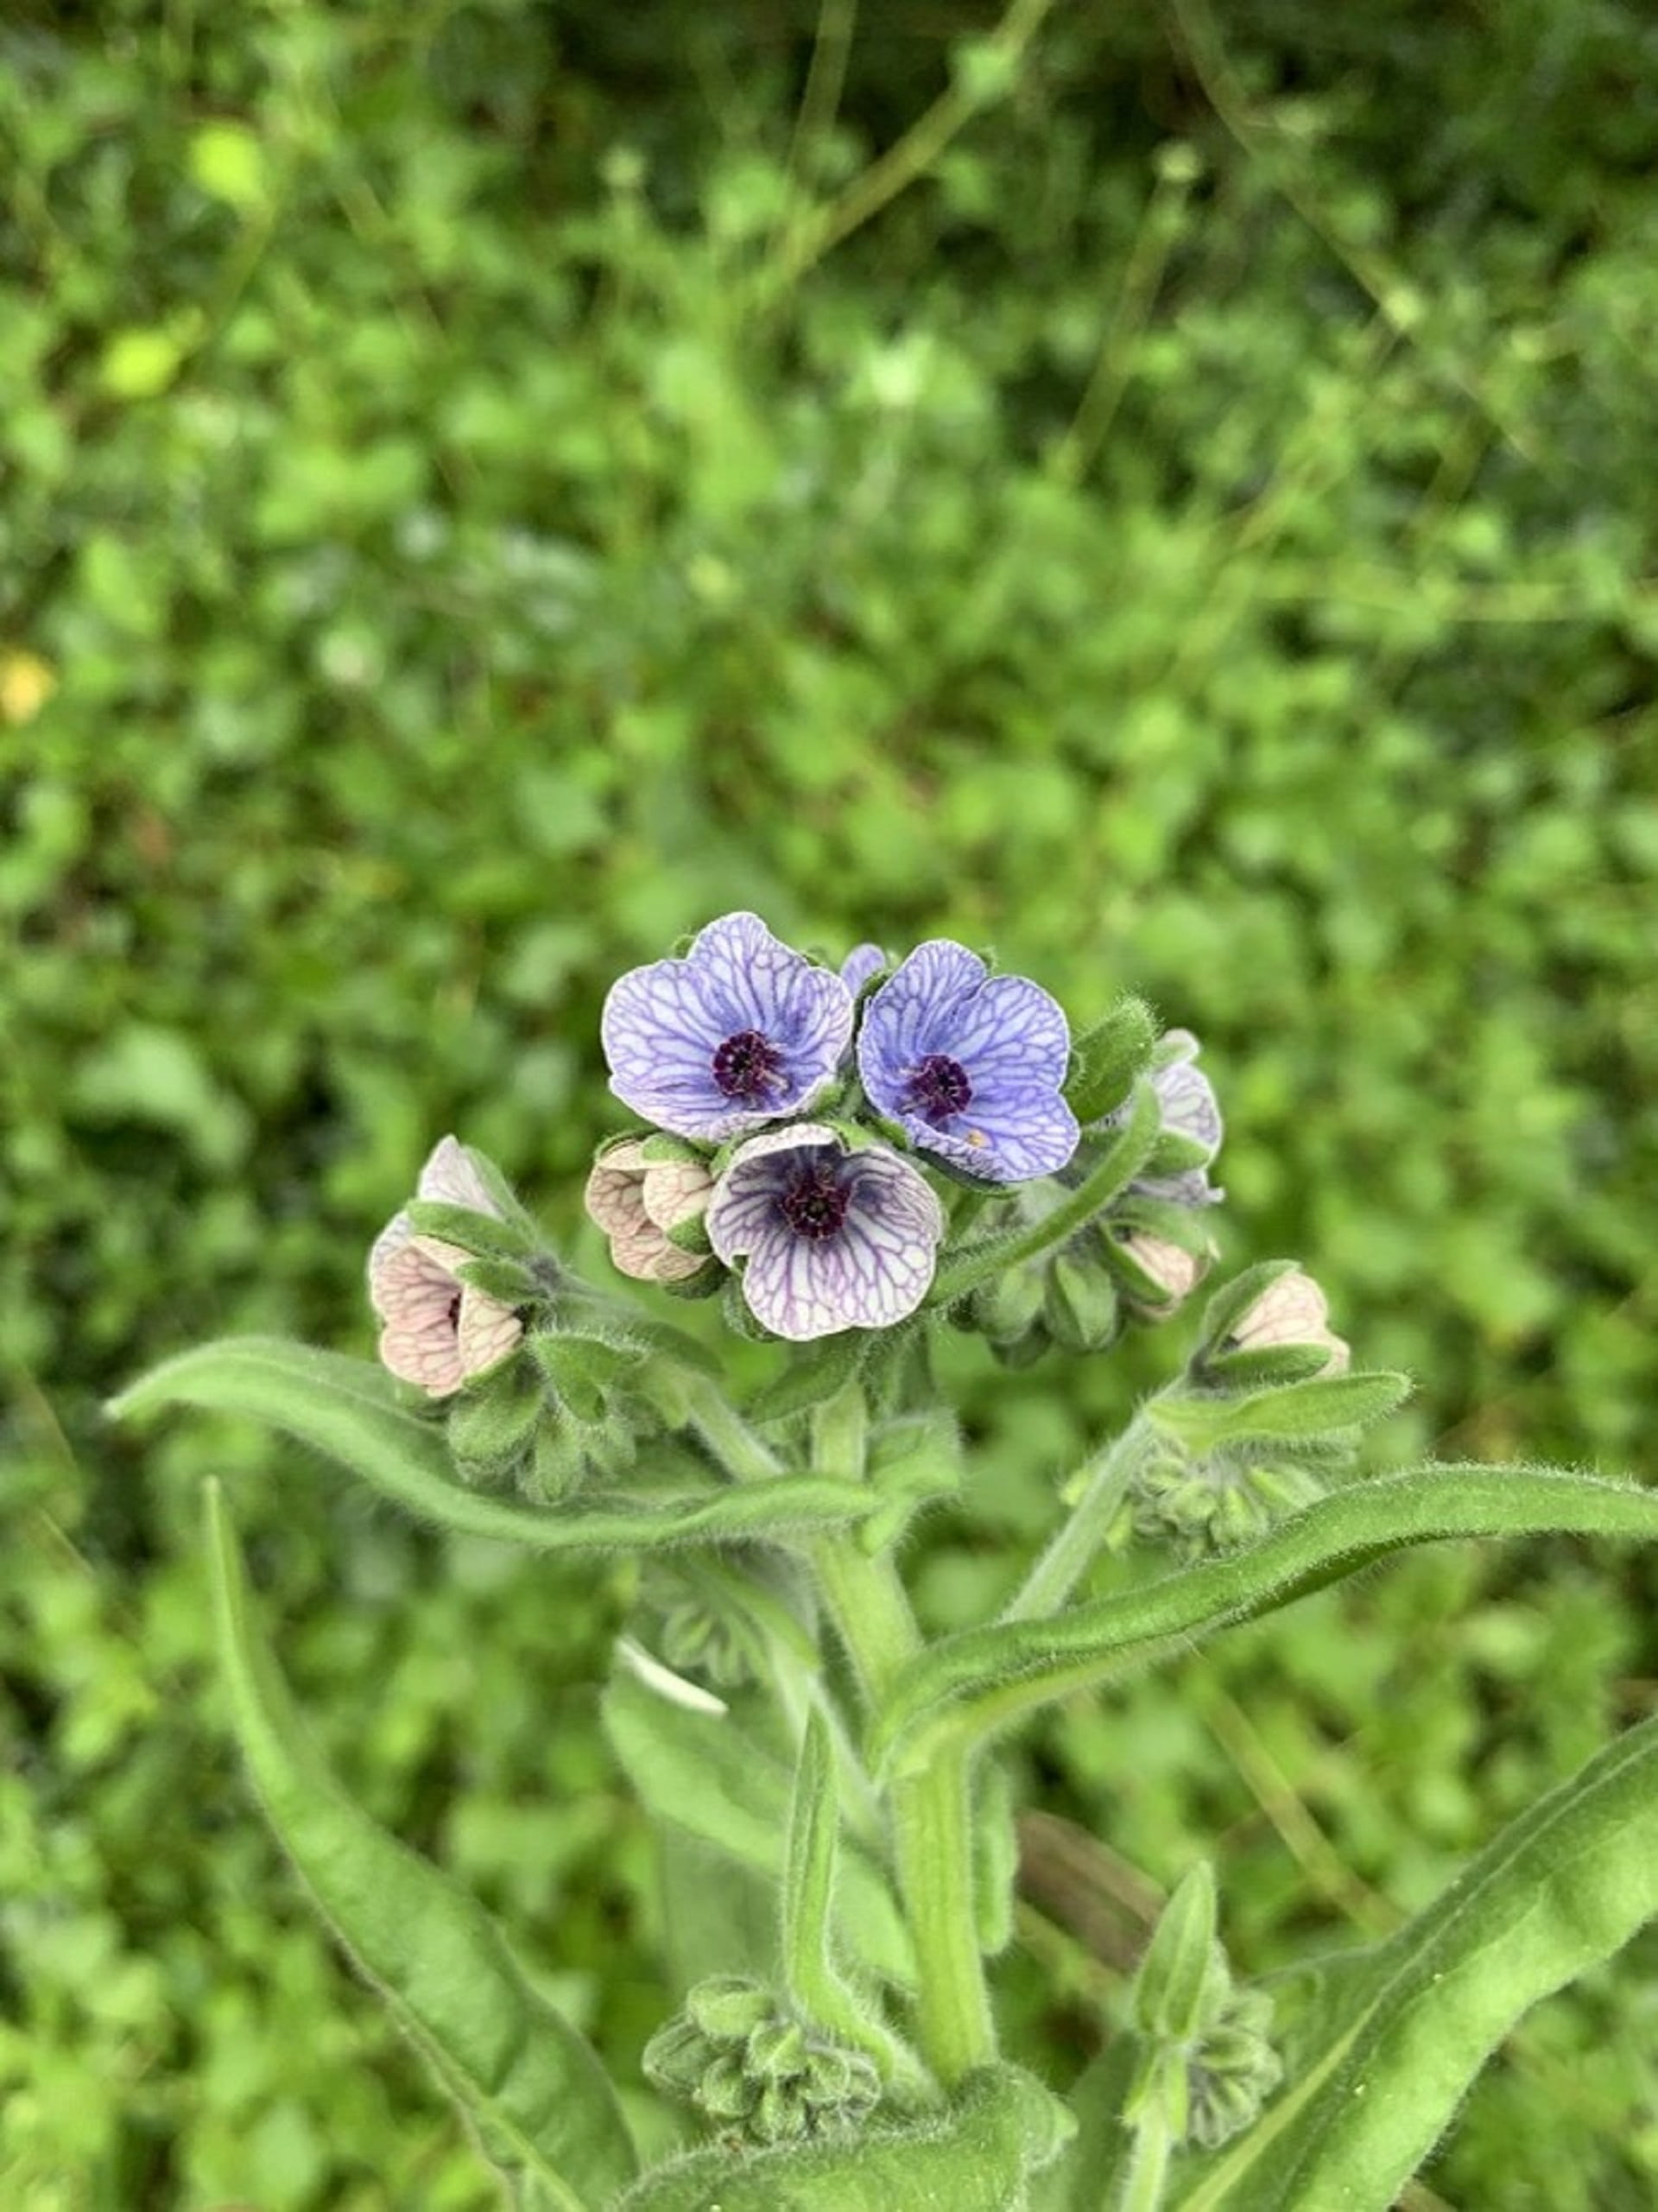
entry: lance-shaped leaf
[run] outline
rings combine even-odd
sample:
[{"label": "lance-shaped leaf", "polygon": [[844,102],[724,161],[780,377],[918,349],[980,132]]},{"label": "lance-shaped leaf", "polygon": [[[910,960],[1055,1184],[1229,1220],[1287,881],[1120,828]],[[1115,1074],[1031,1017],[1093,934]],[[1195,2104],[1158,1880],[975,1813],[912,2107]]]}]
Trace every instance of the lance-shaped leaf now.
[{"label": "lance-shaped leaf", "polygon": [[[618,1674],[606,1689],[603,1707],[606,1729],[630,1779],[652,1817],[695,1835],[741,1864],[782,1883],[794,1779],[788,1765],[746,1733],[736,1720],[671,1707],[635,1677]],[[848,1841],[840,1853],[835,1921],[837,1947],[891,1983],[912,1984],[915,1966],[908,1935],[883,1873],[870,1854]]]},{"label": "lance-shaped leaf", "polygon": [[1117,2186],[1133,2154],[1133,2137],[1122,2115],[1142,2059],[1138,2038],[1125,2028],[1113,2034],[1066,2093],[1066,2102],[1078,2123],[1078,2131],[1060,2158],[1035,2179],[1031,2190],[1031,2212],[1097,2212],[1114,2202]]},{"label": "lance-shaped leaf", "polygon": [[790,1810],[781,1895],[781,1962],[784,1986],[799,2012],[832,2039],[868,2053],[888,2085],[897,2076],[917,2087],[923,2078],[918,2063],[883,2023],[864,2006],[838,1969],[836,1915],[839,1848],[839,1816],[833,1757],[827,1727],[820,1711],[809,1713],[802,1737]]},{"label": "lance-shaped leaf", "polygon": [[1070,2133],[1070,2114],[1030,2075],[999,2065],[970,2075],[952,2104],[937,2117],[888,2131],[870,2130],[849,2141],[763,2151],[744,2158],[722,2150],[699,2152],[645,2176],[619,2201],[615,2212],[1026,2212],[1028,2178],[1050,2163]]},{"label": "lance-shaped leaf", "polygon": [[416,1518],[464,1534],[496,1538],[543,1551],[627,1550],[687,1543],[783,1540],[799,1531],[853,1524],[876,1510],[878,1502],[864,1486],[819,1477],[783,1477],[676,1501],[585,1499],[566,1508],[541,1510],[467,1489],[454,1480],[440,1431],[400,1405],[392,1379],[371,1364],[275,1339],[250,1337],[220,1341],[183,1353],[143,1376],[111,1404],[117,1417],[143,1417],[175,1404],[245,1415],[316,1447]]},{"label": "lance-shaped leaf", "polygon": [[[1506,1829],[1432,1906],[1383,1943],[1285,1978],[1280,2012],[1288,2019],[1287,2083],[1247,2136],[1179,2171],[1168,2202],[1191,2212],[1385,2212],[1444,2131],[1489,2054],[1530,2006],[1617,1951],[1658,1909],[1658,1720],[1645,1721]],[[1291,2008],[1298,1981],[1307,2001],[1299,2025]]]},{"label": "lance-shaped leaf", "polygon": [[1409,1378],[1389,1372],[1370,1372],[1293,1383],[1242,1397],[1173,1393],[1149,1401],[1145,1414],[1155,1428],[1176,1438],[1191,1451],[1202,1452],[1235,1442],[1294,1443],[1361,1429],[1394,1411],[1410,1393]]},{"label": "lance-shaped leaf", "polygon": [[1259,1617],[1401,1550],[1446,1538],[1565,1533],[1649,1540],[1658,1537],[1658,1493],[1551,1469],[1445,1465],[1364,1482],[1319,1500],[1247,1549],[1046,1619],[1005,1623],[946,1638],[910,1665],[874,1726],[871,1755],[908,1772],[923,1765],[942,1741],[975,1741],[1007,1727],[1044,1703],[1105,1681],[1116,1673],[1233,1623]]},{"label": "lance-shaped leaf", "polygon": [[328,1924],[472,2123],[486,2154],[548,2212],[598,2212],[637,2170],[630,2139],[613,2090],[592,2047],[531,1989],[492,1920],[476,1902],[376,1824],[344,1793],[305,1734],[278,1671],[250,1619],[244,1570],[217,1482],[207,1486],[207,1526],[220,1648],[237,1736],[272,1826]]}]

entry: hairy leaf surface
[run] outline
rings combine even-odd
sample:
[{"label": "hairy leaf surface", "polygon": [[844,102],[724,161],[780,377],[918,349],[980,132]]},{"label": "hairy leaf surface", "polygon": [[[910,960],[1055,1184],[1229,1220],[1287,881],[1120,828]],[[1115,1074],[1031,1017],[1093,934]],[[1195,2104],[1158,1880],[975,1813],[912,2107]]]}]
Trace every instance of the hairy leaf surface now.
[{"label": "hairy leaf surface", "polygon": [[373,1822],[346,1796],[307,1737],[280,1676],[250,1616],[244,1569],[218,1484],[207,1487],[208,1532],[221,1651],[238,1739],[272,1825],[326,1922],[473,2125],[485,2152],[547,2212],[585,2212],[606,2204],[636,2170],[630,2137],[607,2076],[588,2043],[531,1988],[494,1923],[476,1902]]},{"label": "hairy leaf surface", "polygon": [[777,1539],[801,1530],[850,1524],[867,1517],[876,1504],[866,1488],[825,1478],[787,1476],[674,1503],[587,1502],[557,1510],[541,1509],[468,1490],[454,1480],[440,1430],[400,1404],[392,1379],[371,1364],[277,1339],[227,1339],[189,1351],[149,1372],[111,1403],[117,1417],[141,1417],[180,1404],[248,1416],[317,1448],[416,1518],[465,1534],[492,1537],[543,1551],[614,1550]]}]

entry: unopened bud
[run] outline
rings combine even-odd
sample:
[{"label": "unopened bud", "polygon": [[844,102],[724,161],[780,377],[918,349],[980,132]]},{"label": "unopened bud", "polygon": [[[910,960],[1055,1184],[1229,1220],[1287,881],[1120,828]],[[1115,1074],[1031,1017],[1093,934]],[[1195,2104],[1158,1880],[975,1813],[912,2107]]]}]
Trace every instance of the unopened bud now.
[{"label": "unopened bud", "polygon": [[708,1247],[701,1226],[714,1180],[701,1160],[684,1148],[673,1158],[652,1158],[649,1148],[655,1140],[629,1138],[605,1147],[593,1164],[584,1196],[587,1213],[608,1238],[612,1261],[621,1272],[637,1279],[668,1284],[687,1281],[703,1269]]},{"label": "unopened bud", "polygon": [[1073,1351],[1099,1351],[1112,1343],[1121,1325],[1117,1295],[1104,1261],[1063,1250],[1049,1264],[1042,1315],[1054,1341]]}]

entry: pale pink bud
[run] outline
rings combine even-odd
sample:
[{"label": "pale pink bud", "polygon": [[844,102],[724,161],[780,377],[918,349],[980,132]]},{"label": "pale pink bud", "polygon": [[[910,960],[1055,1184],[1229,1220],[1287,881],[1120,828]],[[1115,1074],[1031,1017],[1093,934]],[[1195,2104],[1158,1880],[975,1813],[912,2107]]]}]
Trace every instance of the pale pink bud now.
[{"label": "pale pink bud", "polygon": [[585,1210],[608,1239],[612,1261],[620,1271],[636,1279],[664,1283],[687,1280],[706,1264],[706,1254],[681,1249],[670,1234],[701,1217],[714,1184],[703,1163],[692,1158],[649,1163],[642,1139],[625,1138],[606,1148],[592,1166],[585,1192]]},{"label": "pale pink bud", "polygon": [[[383,1325],[378,1356],[391,1372],[438,1398],[451,1396],[469,1379],[496,1365],[515,1347],[522,1334],[522,1321],[509,1306],[461,1281],[458,1271],[470,1256],[460,1248],[439,1239],[415,1234],[408,1214],[400,1212],[377,1239],[367,1263],[370,1301]],[[421,1199],[449,1204],[499,1219],[501,1214],[476,1168],[454,1136],[446,1136],[434,1149],[421,1170],[415,1194]]]},{"label": "pale pink bud", "polygon": [[1124,1241],[1122,1250],[1161,1294],[1154,1318],[1163,1318],[1174,1310],[1191,1292],[1205,1271],[1208,1262],[1172,1242],[1144,1232],[1137,1232]]},{"label": "pale pink bud", "polygon": [[1237,1321],[1229,1333],[1232,1347],[1254,1350],[1275,1347],[1322,1346],[1328,1350],[1325,1372],[1334,1375],[1346,1372],[1350,1364],[1350,1347],[1328,1328],[1328,1307],[1323,1291],[1313,1278],[1297,1269],[1269,1285]]}]

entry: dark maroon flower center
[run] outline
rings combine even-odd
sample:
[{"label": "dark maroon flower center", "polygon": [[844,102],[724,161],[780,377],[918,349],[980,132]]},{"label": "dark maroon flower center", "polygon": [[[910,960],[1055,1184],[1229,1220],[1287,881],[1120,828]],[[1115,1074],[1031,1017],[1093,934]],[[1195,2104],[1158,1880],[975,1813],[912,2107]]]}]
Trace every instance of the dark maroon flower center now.
[{"label": "dark maroon flower center", "polygon": [[447,1328],[452,1330],[457,1328],[463,1299],[463,1289],[458,1283],[451,1293],[447,1303],[446,1318]]},{"label": "dark maroon flower center", "polygon": [[970,1079],[959,1062],[942,1054],[932,1054],[922,1059],[908,1075],[905,1096],[909,1108],[935,1125],[965,1109],[973,1094]]},{"label": "dark maroon flower center", "polygon": [[781,1195],[777,1203],[786,1222],[794,1233],[816,1242],[836,1234],[844,1223],[850,1204],[850,1195],[838,1185],[833,1166],[826,1164],[804,1168]]},{"label": "dark maroon flower center", "polygon": [[725,1038],[712,1057],[712,1070],[717,1086],[725,1096],[751,1105],[767,1100],[769,1093],[786,1088],[782,1053],[759,1031],[747,1029]]}]

